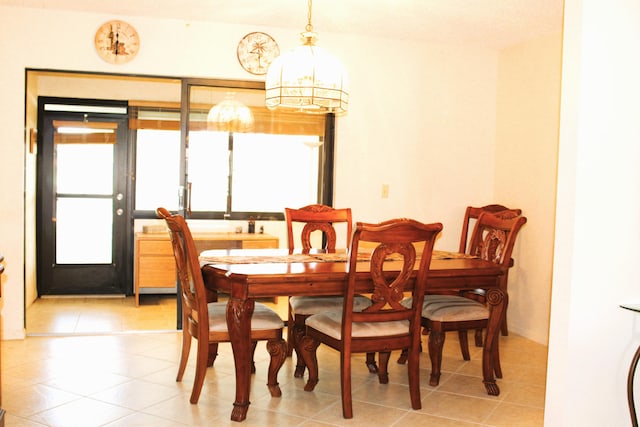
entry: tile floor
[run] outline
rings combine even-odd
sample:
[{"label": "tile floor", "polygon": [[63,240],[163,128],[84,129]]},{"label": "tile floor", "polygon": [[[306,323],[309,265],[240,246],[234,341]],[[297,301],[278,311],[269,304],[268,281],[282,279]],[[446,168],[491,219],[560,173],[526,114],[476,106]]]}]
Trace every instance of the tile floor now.
[{"label": "tile floor", "polygon": [[353,383],[354,419],[343,420],[341,410],[337,352],[320,347],[320,381],[314,392],[303,392],[304,380],[293,378],[294,361],[288,359],[280,372],[279,379],[283,393],[282,398],[271,398],[265,385],[268,355],[262,343],[256,352],[257,372],[253,380],[251,403],[247,418],[242,424],[229,421],[235,389],[231,351],[229,344],[222,344],[216,365],[207,374],[200,402],[193,406],[188,401],[193,378],[193,366],[188,367],[183,383],[175,383],[180,346],[180,333],[171,330],[175,321],[175,309],[170,299],[148,297],[137,309],[130,299],[66,299],[40,300],[27,311],[28,337],[23,341],[2,341],[2,406],[7,412],[6,426],[160,426],[353,426],[367,425],[386,426],[543,426],[543,415],[547,348],[513,334],[500,340],[504,379],[497,381],[502,391],[499,397],[487,396],[481,382],[480,350],[472,347],[472,361],[462,362],[455,334],[448,334],[441,383],[435,388],[428,386],[429,360],[425,352],[421,358],[422,384],[422,410],[410,409],[405,367],[391,362],[389,385],[378,385],[376,376],[367,373],[361,355],[354,356]]}]

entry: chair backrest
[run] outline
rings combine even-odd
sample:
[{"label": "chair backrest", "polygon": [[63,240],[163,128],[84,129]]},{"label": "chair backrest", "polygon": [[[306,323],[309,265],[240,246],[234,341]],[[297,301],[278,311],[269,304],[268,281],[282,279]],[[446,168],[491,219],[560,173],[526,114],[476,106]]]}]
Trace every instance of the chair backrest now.
[{"label": "chair backrest", "polygon": [[471,238],[469,246],[469,254],[480,257],[481,258],[504,266],[508,268],[511,263],[511,257],[517,236],[522,226],[527,222],[527,218],[522,216],[514,216],[510,218],[501,217],[500,213],[496,214],[482,212],[476,222]]},{"label": "chair backrest", "polygon": [[470,228],[470,224],[471,220],[477,220],[482,212],[487,212],[496,214],[508,218],[521,215],[522,213],[521,209],[511,209],[499,204],[492,204],[481,207],[468,206],[466,209],[462,227],[459,249],[459,253],[467,253],[468,246],[467,246]]},{"label": "chair backrest", "polygon": [[293,230],[294,223],[304,223],[300,237],[303,253],[308,253],[312,248],[312,243],[311,234],[315,231],[321,231],[324,235],[324,247],[316,249],[323,249],[329,252],[335,252],[337,243],[336,230],[333,225],[336,223],[345,223],[347,228],[346,233],[346,244],[344,248],[348,248],[351,240],[352,230],[352,214],[350,208],[344,208],[336,209],[326,205],[318,204],[313,204],[298,209],[290,208],[285,208],[285,215],[287,227],[288,244],[289,252],[292,253],[295,248],[295,238]]},{"label": "chair backrest", "polygon": [[[442,229],[441,223],[426,224],[410,219],[403,218],[386,221],[379,224],[357,223],[349,253],[348,282],[345,292],[343,316],[343,337],[351,337],[351,322],[380,322],[400,320],[409,320],[419,340],[420,318],[427,278],[435,240]],[[364,242],[368,253],[372,246],[373,250],[368,261],[369,267],[368,272],[374,285],[372,297],[373,304],[362,312],[354,312],[353,308],[357,279],[363,274],[362,269],[358,273],[358,266],[362,266],[364,262],[358,255],[358,250]],[[401,302],[404,298],[404,293],[409,287],[410,282],[415,279],[415,283],[412,290],[413,301],[411,307],[405,307]],[[414,275],[416,262],[419,258],[419,267],[416,275]],[[424,246],[421,254],[416,250],[416,246]]]},{"label": "chair backrest", "polygon": [[174,256],[176,262],[179,290],[181,294],[182,306],[183,328],[189,328],[192,334],[207,340],[209,327],[208,322],[207,296],[205,288],[198,255],[191,232],[183,216],[178,214],[172,215],[166,208],[160,207],[155,211],[158,217],[164,219],[169,229]]}]

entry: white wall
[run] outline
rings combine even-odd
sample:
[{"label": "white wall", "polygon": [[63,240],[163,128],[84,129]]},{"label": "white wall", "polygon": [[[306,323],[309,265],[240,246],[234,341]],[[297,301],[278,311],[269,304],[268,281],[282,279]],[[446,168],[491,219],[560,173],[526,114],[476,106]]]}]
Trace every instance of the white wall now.
[{"label": "white wall", "polygon": [[620,0],[604,2],[582,0],[566,0],[565,5],[565,31],[563,53],[563,77],[556,231],[545,419],[546,426],[626,426],[631,424],[625,394],[627,370],[633,353],[640,342],[640,316],[618,307],[623,302],[640,302],[638,275],[640,252],[640,142],[640,56],[636,54],[640,41],[640,2]]},{"label": "white wall", "polygon": [[[441,249],[456,249],[465,205],[497,202],[494,172],[500,160],[495,153],[498,64],[499,52],[482,49],[325,33],[318,27],[321,45],[342,59],[351,76],[351,103],[348,115],[338,119],[335,206],[352,206],[355,220],[373,221],[401,216],[427,221],[442,221],[445,227],[437,246]],[[105,64],[93,51],[93,35],[98,26],[114,16],[0,7],[0,120],[2,157],[0,207],[3,220],[0,224],[1,250],[6,259],[2,304],[3,339],[23,337],[24,193],[24,138],[25,68],[35,68],[152,75],[247,79],[256,79],[242,70],[236,59],[236,43],[249,31],[263,30],[274,36],[284,51],[297,45],[298,32],[267,27],[261,28],[120,16],[136,26],[142,38],[141,52],[131,63],[120,66]],[[537,339],[538,334],[524,326],[518,333]],[[381,184],[389,184],[389,199],[381,198]],[[518,265],[526,269],[528,256],[519,255]],[[513,325],[520,324],[517,313],[511,312]]]},{"label": "white wall", "polygon": [[508,326],[510,331],[524,335],[540,343],[546,343],[548,335],[548,314],[550,305],[555,211],[556,171],[558,145],[562,35],[558,33],[523,43],[500,52],[499,64],[495,180],[495,198],[508,206],[521,208],[528,221],[518,237],[513,256],[515,263],[509,274],[509,291]]}]

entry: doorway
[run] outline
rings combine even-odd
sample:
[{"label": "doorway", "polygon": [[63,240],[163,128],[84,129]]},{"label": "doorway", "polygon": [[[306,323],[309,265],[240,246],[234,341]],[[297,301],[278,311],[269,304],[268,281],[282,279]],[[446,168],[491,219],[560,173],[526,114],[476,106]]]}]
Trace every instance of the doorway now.
[{"label": "doorway", "polygon": [[131,205],[129,194],[128,118],[126,102],[52,98],[41,97],[38,103],[38,136],[37,185],[36,197],[37,287],[39,296],[49,295],[132,294],[131,273],[132,265],[128,241],[131,230]]}]

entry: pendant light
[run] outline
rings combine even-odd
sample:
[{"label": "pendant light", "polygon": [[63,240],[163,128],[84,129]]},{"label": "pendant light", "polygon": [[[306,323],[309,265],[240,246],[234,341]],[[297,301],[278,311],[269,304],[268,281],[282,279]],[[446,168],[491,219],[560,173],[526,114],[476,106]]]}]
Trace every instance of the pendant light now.
[{"label": "pendant light", "polygon": [[267,73],[265,85],[266,91],[266,106],[270,109],[281,109],[321,114],[331,113],[340,114],[347,113],[349,99],[347,89],[348,81],[347,74],[342,64],[337,59],[320,47],[316,46],[317,35],[314,31],[311,23],[312,13],[312,0],[308,0],[308,22],[302,35],[302,44],[293,50],[283,54],[272,62]]},{"label": "pendant light", "polygon": [[246,105],[235,99],[233,93],[227,93],[224,100],[210,109],[207,116],[207,121],[212,129],[227,132],[245,132],[249,131],[253,128],[254,120],[252,112]]}]

